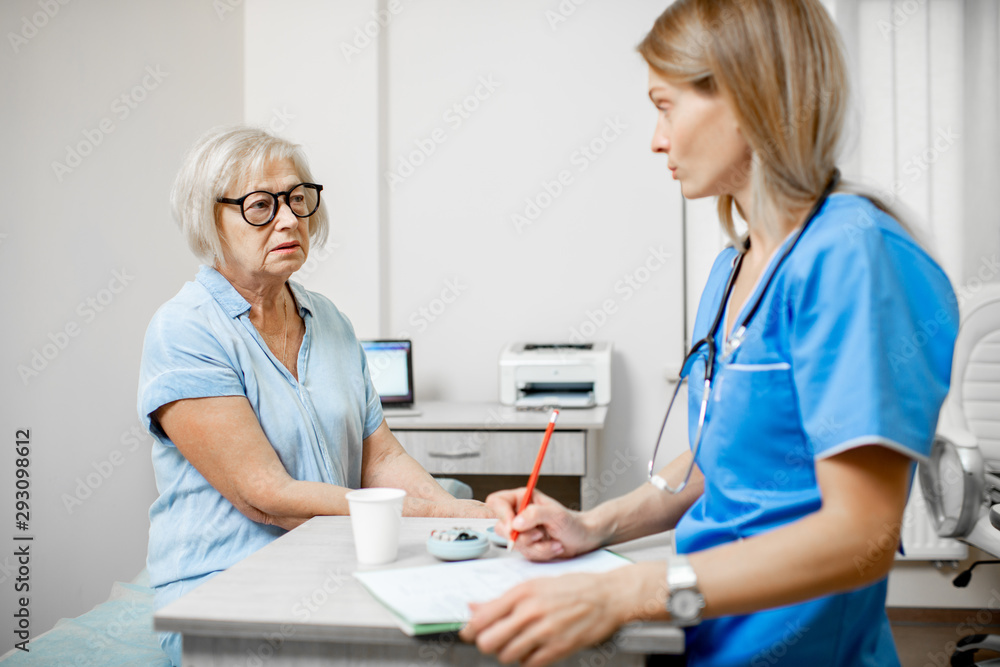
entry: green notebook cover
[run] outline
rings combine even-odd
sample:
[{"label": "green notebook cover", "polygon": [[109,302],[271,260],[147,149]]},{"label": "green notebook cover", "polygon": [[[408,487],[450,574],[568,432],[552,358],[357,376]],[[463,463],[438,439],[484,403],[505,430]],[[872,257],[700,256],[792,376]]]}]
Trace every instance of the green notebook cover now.
[{"label": "green notebook cover", "polygon": [[390,569],[354,573],[355,578],[389,611],[402,631],[409,636],[416,636],[461,630],[468,618],[468,603],[494,599],[521,582],[536,578],[574,572],[603,572],[630,564],[630,560],[609,550],[600,550],[577,558],[543,563],[533,563],[518,555],[439,564],[419,567]]}]

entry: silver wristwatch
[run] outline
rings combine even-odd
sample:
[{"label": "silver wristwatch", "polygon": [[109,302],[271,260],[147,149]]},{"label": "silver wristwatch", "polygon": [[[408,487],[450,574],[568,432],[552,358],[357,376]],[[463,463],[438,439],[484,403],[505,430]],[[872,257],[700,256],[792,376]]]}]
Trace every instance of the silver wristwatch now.
[{"label": "silver wristwatch", "polygon": [[705,606],[705,600],[698,588],[697,577],[686,556],[679,554],[671,557],[668,561],[667,582],[669,595],[666,606],[674,622],[678,625],[684,627],[698,624],[701,620],[702,612]]}]

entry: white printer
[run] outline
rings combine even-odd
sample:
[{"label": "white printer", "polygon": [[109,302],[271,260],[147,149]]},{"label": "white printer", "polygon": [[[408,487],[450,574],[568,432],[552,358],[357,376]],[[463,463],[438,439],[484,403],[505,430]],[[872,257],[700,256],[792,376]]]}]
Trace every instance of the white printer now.
[{"label": "white printer", "polygon": [[587,343],[513,343],[505,346],[499,357],[499,390],[501,403],[527,409],[549,406],[563,408],[583,408],[609,404],[611,395],[611,366],[612,344],[608,342]]}]

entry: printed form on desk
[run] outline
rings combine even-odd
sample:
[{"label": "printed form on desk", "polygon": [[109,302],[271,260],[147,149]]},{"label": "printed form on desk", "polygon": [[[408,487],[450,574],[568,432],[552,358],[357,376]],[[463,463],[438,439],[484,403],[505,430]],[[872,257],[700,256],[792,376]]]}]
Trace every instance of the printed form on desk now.
[{"label": "printed form on desk", "polygon": [[482,559],[417,567],[354,573],[355,577],[392,613],[403,631],[410,636],[459,630],[470,617],[468,603],[491,601],[520,583],[532,579],[572,573],[603,572],[630,564],[631,560],[607,550],[600,550],[576,558],[542,563],[529,561],[519,556]]}]

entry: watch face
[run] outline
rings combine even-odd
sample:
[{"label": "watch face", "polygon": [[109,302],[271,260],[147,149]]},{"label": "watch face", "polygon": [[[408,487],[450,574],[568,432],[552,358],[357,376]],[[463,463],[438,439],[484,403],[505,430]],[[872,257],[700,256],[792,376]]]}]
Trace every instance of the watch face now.
[{"label": "watch face", "polygon": [[673,616],[682,621],[697,618],[701,610],[701,604],[700,595],[690,590],[681,590],[673,594],[670,599],[670,608]]}]

